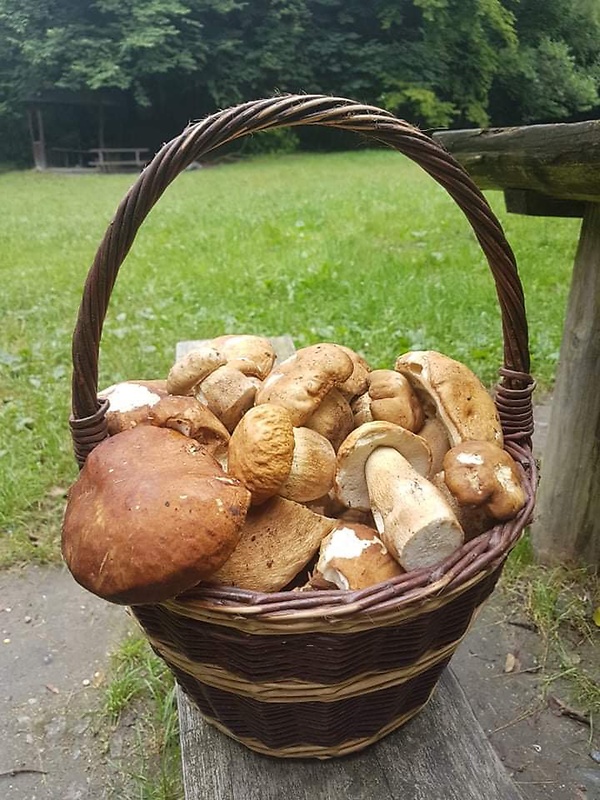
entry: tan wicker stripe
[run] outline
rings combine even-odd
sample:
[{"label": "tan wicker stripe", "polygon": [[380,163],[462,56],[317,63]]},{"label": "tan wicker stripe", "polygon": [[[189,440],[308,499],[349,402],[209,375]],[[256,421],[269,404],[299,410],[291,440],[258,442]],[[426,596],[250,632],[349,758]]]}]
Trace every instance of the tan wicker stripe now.
[{"label": "tan wicker stripe", "polygon": [[333,684],[322,684],[290,679],[264,682],[250,681],[217,665],[195,662],[156,639],[148,637],[149,641],[160,653],[167,663],[185,672],[200,682],[218,689],[267,703],[296,703],[304,701],[333,702],[396,686],[413,678],[443,660],[451,656],[466,634],[438,650],[430,650],[408,666],[382,673],[369,673],[362,676],[352,676],[339,683]]},{"label": "tan wicker stripe", "polygon": [[330,746],[302,745],[297,745],[281,748],[270,748],[259,740],[245,737],[237,737],[225,726],[213,718],[203,713],[203,719],[226,735],[254,751],[263,754],[283,758],[312,758],[327,759],[351,754],[359,751],[375,743],[406,723],[423,709],[429,702],[433,694],[433,688],[425,703],[412,709],[382,728],[373,736],[360,739],[353,739],[335,747]]},{"label": "tan wicker stripe", "polygon": [[[442,579],[426,589],[416,590],[418,601],[409,593],[399,598],[393,607],[375,615],[365,612],[350,616],[336,616],[334,607],[330,610],[324,607],[320,608],[320,618],[316,617],[314,609],[310,609],[305,616],[301,610],[292,613],[263,615],[259,618],[243,617],[243,609],[223,608],[190,598],[176,598],[161,604],[170,612],[202,622],[233,628],[246,634],[273,635],[323,632],[340,634],[368,630],[375,626],[381,628],[393,626],[402,621],[420,617],[449,603],[493,572],[497,565],[493,565],[488,569],[479,573],[455,589],[441,593],[448,580]],[[421,602],[424,592],[431,595]]]}]

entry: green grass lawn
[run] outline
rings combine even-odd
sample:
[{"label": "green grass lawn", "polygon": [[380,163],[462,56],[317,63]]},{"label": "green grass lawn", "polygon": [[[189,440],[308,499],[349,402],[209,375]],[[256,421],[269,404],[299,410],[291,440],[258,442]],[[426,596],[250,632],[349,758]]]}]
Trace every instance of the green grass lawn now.
[{"label": "green grass lawn", "polygon": [[[187,173],[179,177],[148,218],[118,278],[108,315],[101,350],[101,386],[126,378],[165,377],[178,339],[211,337],[224,333],[292,334],[298,347],[325,339],[345,344],[363,353],[374,367],[392,366],[398,353],[417,348],[439,349],[471,366],[488,385],[494,382],[502,352],[499,313],[491,276],[468,225],[449,197],[406,159],[388,151],[362,151],[342,154],[271,157]],[[68,176],[10,173],[0,175],[1,281],[0,394],[0,565],[26,559],[54,559],[64,490],[76,476],[67,424],[70,400],[70,341],[85,275],[104,230],[132,180],[131,176]],[[489,197],[502,219],[518,259],[527,298],[534,375],[544,389],[552,386],[578,229],[578,221],[506,216],[499,193]]]}]

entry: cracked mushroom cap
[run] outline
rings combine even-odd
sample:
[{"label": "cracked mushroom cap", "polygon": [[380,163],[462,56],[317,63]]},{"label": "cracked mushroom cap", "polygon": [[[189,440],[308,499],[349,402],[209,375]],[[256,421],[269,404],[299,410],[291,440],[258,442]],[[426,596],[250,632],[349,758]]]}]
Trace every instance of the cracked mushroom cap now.
[{"label": "cracked mushroom cap", "polygon": [[336,496],[346,507],[368,511],[371,504],[365,474],[366,463],[370,455],[379,447],[392,448],[402,455],[420,475],[427,476],[431,462],[431,453],[427,444],[421,437],[395,424],[383,421],[366,422],[354,430],[341,445],[337,455],[337,469],[334,482]]},{"label": "cracked mushroom cap", "polygon": [[453,448],[444,456],[443,471],[445,484],[461,506],[471,505],[484,509],[486,513],[496,521],[504,521],[514,518],[525,504],[526,498],[516,463],[509,453],[491,442],[468,441]]},{"label": "cracked mushroom cap", "polygon": [[62,553],[74,579],[91,592],[111,602],[127,604],[156,603],[179,594],[218,570],[231,554],[237,543],[250,501],[250,494],[238,481],[226,475],[216,461],[196,442],[173,430],[142,425],[104,440],[90,453],[78,478],[70,490],[62,530]]},{"label": "cracked mushroom cap", "polygon": [[315,588],[320,588],[323,581],[343,590],[360,590],[401,575],[404,571],[391,555],[375,531],[371,528],[357,523],[339,522],[333,530],[321,543],[320,554],[311,583],[315,582]]},{"label": "cracked mushroom cap", "polygon": [[350,376],[353,370],[353,361],[339,346],[329,343],[322,343],[303,348],[274,368],[264,381],[256,396],[256,405],[271,403],[288,409],[295,427],[303,426],[315,411],[329,391]]},{"label": "cracked mushroom cap", "polygon": [[475,374],[463,364],[435,351],[412,351],[397,358],[395,369],[407,378],[425,408],[426,416],[432,416],[429,409],[434,408],[436,414],[445,425],[451,447],[465,440],[491,441],[502,447],[503,439],[501,426],[497,410],[492,398]]},{"label": "cracked mushroom cap", "polygon": [[231,436],[228,458],[228,472],[243,483],[252,494],[252,505],[259,505],[278,492],[280,487],[289,475],[292,465],[295,445],[294,432],[289,414],[286,409],[270,404],[264,404],[250,409],[241,420]]},{"label": "cracked mushroom cap", "polygon": [[149,412],[163,397],[167,396],[166,382],[161,380],[130,380],[114,384],[99,392],[98,396],[109,400],[109,408],[106,416],[109,435],[114,435],[122,431],[132,428],[141,423],[147,422]]}]

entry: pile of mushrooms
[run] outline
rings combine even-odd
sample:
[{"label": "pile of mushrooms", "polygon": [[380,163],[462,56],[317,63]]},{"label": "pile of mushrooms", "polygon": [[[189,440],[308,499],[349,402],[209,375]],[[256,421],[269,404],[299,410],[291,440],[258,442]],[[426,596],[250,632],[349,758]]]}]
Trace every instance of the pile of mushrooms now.
[{"label": "pile of mushrooms", "polygon": [[399,356],[394,369],[371,369],[363,357],[341,345],[322,343],[306,347],[279,364],[269,340],[257,336],[229,335],[214,339],[175,362],[165,380],[128,381],[106,388],[99,396],[109,399],[109,437],[92,451],[70,492],[63,525],[63,554],[75,578],[92,592],[111,601],[132,604],[162,601],[201,583],[229,585],[259,591],[361,589],[409,571],[438,564],[468,540],[515,516],[526,502],[518,467],[504,448],[496,406],[480,381],[466,366],[436,351],[416,351]]}]

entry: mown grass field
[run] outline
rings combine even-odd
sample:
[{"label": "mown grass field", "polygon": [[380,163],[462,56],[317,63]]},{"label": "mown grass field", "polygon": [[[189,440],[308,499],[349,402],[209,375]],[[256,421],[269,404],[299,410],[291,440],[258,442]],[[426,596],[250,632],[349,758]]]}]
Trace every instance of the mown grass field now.
[{"label": "mown grass field", "polygon": [[[101,387],[125,378],[166,376],[178,339],[211,337],[228,332],[291,333],[298,347],[325,339],[343,343],[363,353],[375,367],[392,366],[398,353],[417,348],[436,348],[470,365],[488,385],[494,382],[502,351],[498,307],[490,274],[468,225],[449,197],[413,164],[392,152],[364,150],[345,154],[268,157],[182,174],[151,213],[120,273],[109,309],[101,351]],[[14,172],[0,175],[0,292],[0,564],[55,558],[64,491],[76,475],[67,424],[70,400],[70,341],[85,275],[104,231],[132,176],[66,176]],[[490,201],[502,219],[520,265],[528,305],[534,373],[543,389],[552,387],[578,226],[575,220],[523,218],[504,214],[501,195],[490,193]]]}]

